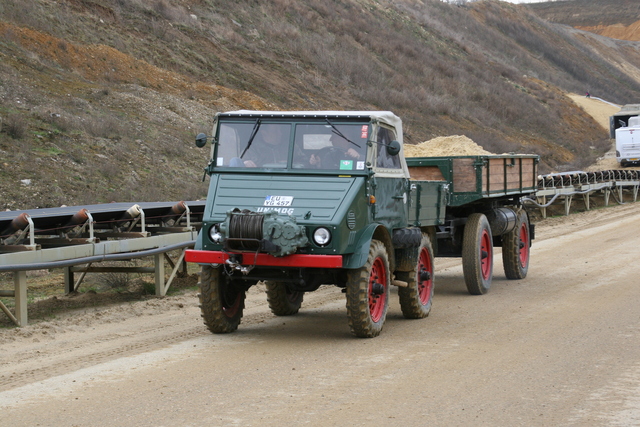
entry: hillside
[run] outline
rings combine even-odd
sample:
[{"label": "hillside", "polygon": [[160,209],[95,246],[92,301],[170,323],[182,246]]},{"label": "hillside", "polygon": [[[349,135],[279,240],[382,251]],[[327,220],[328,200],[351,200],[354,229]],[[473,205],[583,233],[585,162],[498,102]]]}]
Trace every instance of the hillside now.
[{"label": "hillside", "polygon": [[404,118],[407,143],[415,143],[445,135],[466,135],[491,152],[516,151],[542,155],[541,171],[582,169],[610,147],[607,132],[569,98],[567,94],[589,92],[619,105],[637,100],[640,94],[640,52],[636,44],[609,39],[543,20],[529,7],[494,1],[481,1],[461,7],[439,1],[387,0],[296,1],[128,0],[4,0],[0,7],[0,209],[17,209],[115,201],[151,201],[202,198],[206,193],[206,183],[200,182],[208,153],[193,146],[196,133],[209,130],[214,112],[238,109],[389,109]]},{"label": "hillside", "polygon": [[541,17],[551,22],[560,23],[607,37],[621,40],[640,41],[640,4],[635,0],[566,0],[561,2],[547,3],[536,3],[528,6]]},{"label": "hillside", "polygon": [[574,27],[583,26],[608,25],[621,25],[628,26],[637,21],[640,16],[640,4],[635,0],[562,0],[564,1],[533,3],[526,5],[538,15],[551,22],[560,23]]}]

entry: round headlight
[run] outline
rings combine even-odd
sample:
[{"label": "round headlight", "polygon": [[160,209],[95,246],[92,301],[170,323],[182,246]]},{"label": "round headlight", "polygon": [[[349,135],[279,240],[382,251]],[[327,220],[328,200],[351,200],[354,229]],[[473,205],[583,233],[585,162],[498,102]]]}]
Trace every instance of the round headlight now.
[{"label": "round headlight", "polygon": [[326,246],[331,240],[331,233],[327,228],[321,227],[315,230],[313,234],[313,239],[316,244],[320,246]]},{"label": "round headlight", "polygon": [[218,228],[218,224],[215,224],[210,227],[209,231],[209,235],[210,239],[213,243],[218,243],[222,240],[222,236],[219,231]]}]

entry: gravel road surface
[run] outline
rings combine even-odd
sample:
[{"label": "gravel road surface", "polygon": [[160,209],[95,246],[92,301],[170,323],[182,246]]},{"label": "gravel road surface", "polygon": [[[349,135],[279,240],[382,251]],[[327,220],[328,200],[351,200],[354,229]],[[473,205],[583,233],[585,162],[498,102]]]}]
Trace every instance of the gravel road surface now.
[{"label": "gravel road surface", "polygon": [[293,317],[274,317],[269,311],[263,289],[251,289],[243,322],[236,334],[211,335],[201,322],[195,291],[184,295],[99,308],[90,307],[52,320],[0,331],[0,408],[3,425],[82,426],[217,426],[348,425],[425,426],[619,426],[640,425],[640,296],[637,266],[640,243],[640,202],[539,222],[528,277],[520,281],[506,281],[498,255],[491,292],[481,297],[467,294],[459,259],[436,259],[436,289],[431,316],[421,320],[404,320],[394,294],[383,333],[375,339],[357,339],[349,334],[343,293],[330,286],[306,295],[301,312]]}]

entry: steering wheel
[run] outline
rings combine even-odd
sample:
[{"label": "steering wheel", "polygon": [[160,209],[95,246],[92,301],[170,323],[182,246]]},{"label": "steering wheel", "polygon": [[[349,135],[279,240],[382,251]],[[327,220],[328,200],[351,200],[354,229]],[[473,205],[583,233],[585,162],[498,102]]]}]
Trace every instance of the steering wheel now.
[{"label": "steering wheel", "polygon": [[341,160],[348,158],[346,150],[339,147],[326,147],[320,150],[319,156],[321,160],[321,168],[325,169],[329,169],[338,168]]}]

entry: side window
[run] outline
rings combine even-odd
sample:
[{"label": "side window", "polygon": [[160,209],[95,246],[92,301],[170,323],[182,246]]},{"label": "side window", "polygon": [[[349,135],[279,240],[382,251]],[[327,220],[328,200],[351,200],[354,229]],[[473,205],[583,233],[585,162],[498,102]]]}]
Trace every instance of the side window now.
[{"label": "side window", "polygon": [[387,146],[391,141],[397,139],[394,131],[388,128],[380,127],[377,136],[377,152],[376,167],[385,168],[397,169],[401,168],[401,163],[398,155],[394,156],[389,155],[387,151]]},{"label": "side window", "polygon": [[238,137],[237,129],[233,126],[225,124],[220,124],[220,128],[216,166],[228,166],[231,159],[235,157],[239,156]]}]

